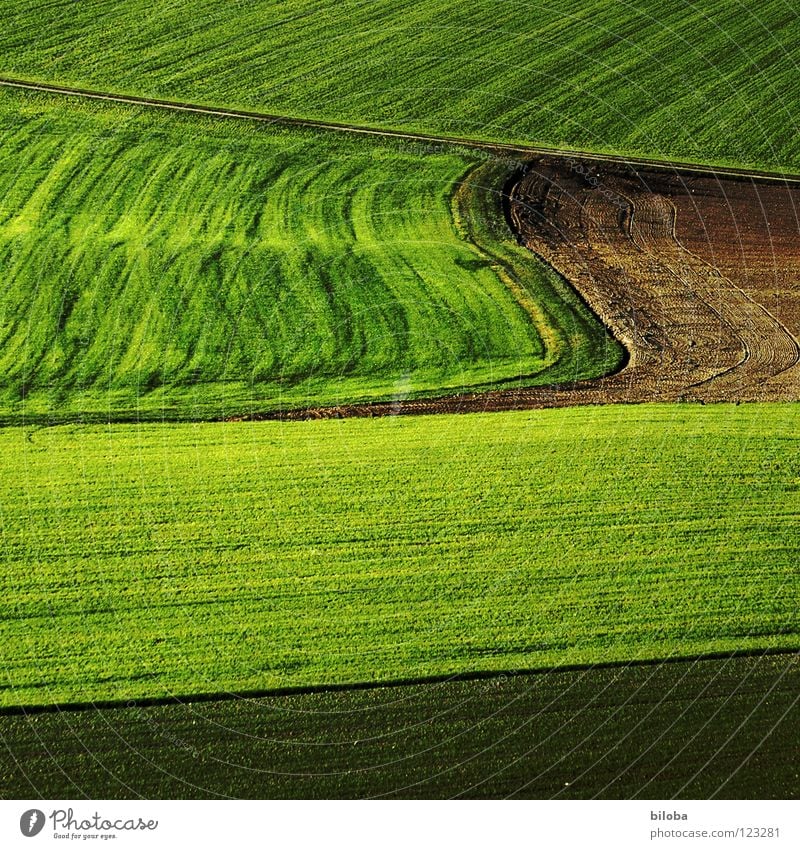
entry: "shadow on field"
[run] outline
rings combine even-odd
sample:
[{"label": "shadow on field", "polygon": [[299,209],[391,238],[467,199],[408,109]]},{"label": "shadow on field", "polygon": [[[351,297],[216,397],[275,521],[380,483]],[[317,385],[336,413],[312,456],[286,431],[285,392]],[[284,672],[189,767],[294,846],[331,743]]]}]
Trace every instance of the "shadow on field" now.
[{"label": "shadow on field", "polygon": [[0,720],[0,794],[5,798],[206,798],[219,796],[262,798],[442,797],[623,798],[792,798],[797,794],[799,768],[795,755],[800,675],[798,655],[768,655],[497,677],[486,679],[219,701],[2,716]]}]

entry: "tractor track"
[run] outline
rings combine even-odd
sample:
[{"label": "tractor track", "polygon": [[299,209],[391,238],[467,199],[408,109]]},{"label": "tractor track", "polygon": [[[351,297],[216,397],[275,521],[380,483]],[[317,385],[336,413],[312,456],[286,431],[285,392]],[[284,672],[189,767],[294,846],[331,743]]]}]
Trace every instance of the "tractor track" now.
[{"label": "tractor track", "polygon": [[454,146],[485,151],[492,153],[517,154],[527,157],[536,156],[550,156],[654,168],[673,174],[677,169],[682,172],[751,178],[779,183],[800,185],[800,175],[786,173],[728,167],[716,167],[690,162],[667,161],[642,157],[631,157],[533,145],[515,144],[385,129],[354,124],[323,121],[256,111],[240,110],[186,102],[57,85],[29,80],[0,76],[0,87],[44,93],[187,113],[295,127]]},{"label": "tractor track", "polygon": [[295,419],[505,411],[614,403],[795,401],[800,399],[800,229],[800,192],[794,185],[774,186],[759,179],[658,171],[625,163],[585,162],[586,173],[576,171],[560,157],[532,158],[524,175],[509,189],[509,221],[523,243],[570,282],[628,352],[626,365],[614,375],[567,385],[465,393],[442,398],[363,404],[272,413],[254,418]]}]

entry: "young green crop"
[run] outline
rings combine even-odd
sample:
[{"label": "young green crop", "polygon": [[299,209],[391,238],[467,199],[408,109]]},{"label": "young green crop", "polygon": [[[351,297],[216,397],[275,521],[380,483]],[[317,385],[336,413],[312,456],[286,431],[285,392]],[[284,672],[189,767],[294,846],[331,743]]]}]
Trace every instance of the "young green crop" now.
[{"label": "young green crop", "polygon": [[0,430],[3,562],[0,572],[0,633],[5,673],[0,704],[47,704],[414,678],[479,670],[508,670],[800,645],[798,609],[798,409],[795,405],[607,407],[505,414],[311,422],[70,427]]},{"label": "young green crop", "polygon": [[618,364],[622,352],[574,294],[515,243],[502,218],[499,191],[508,168],[461,149],[420,155],[413,144],[306,132],[5,93],[0,98],[3,144],[0,153],[0,413],[2,419],[138,418],[216,418],[258,410],[438,393],[508,383],[543,383],[603,373]]},{"label": "young green crop", "polygon": [[292,115],[445,134],[721,163],[800,168],[800,136],[797,132],[800,92],[796,82],[800,53],[798,16],[785,0],[732,3],[728,0],[640,0],[636,4],[601,0],[571,0],[534,6],[517,0],[336,0],[254,0],[233,4],[228,0],[99,0],[90,4],[61,0],[0,0],[4,23],[0,37],[0,73],[44,81],[214,104],[254,108]]}]

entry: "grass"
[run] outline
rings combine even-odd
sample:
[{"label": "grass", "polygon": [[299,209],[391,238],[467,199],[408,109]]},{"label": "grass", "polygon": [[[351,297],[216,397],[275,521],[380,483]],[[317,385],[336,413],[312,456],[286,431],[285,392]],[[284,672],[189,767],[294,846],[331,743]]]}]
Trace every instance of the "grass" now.
[{"label": "grass", "polygon": [[268,110],[291,115],[446,134],[701,161],[800,169],[800,135],[797,131],[800,91],[795,83],[800,52],[798,15],[784,0],[732,3],[722,0],[643,0],[635,4],[595,0],[575,0],[534,6],[513,0],[477,0],[467,7],[455,0],[347,0],[337,3],[314,0],[260,0],[232,5],[228,0],[137,0],[76,4],[69,1],[5,0],[0,47],[2,73],[44,81],[161,97]]},{"label": "grass", "polygon": [[420,155],[415,146],[268,127],[6,93],[0,95],[3,146],[0,155],[0,265],[5,275],[0,307],[0,421],[76,419],[218,418],[247,412],[392,397],[411,397],[509,383],[550,383],[603,373],[620,363],[621,351],[568,287],[515,243],[503,219],[499,191],[510,166],[457,148]]},{"label": "grass", "polygon": [[797,798],[798,772],[795,750],[800,669],[796,655],[689,661],[656,665],[555,672],[545,674],[216,702],[198,702],[0,717],[0,798],[361,798],[365,797],[488,798]]},{"label": "grass", "polygon": [[797,612],[800,487],[797,405],[626,407],[381,420],[7,429],[0,431],[3,565],[0,575],[0,642],[6,647],[0,705],[35,705],[411,679],[472,671],[525,669],[800,646],[800,619]]}]

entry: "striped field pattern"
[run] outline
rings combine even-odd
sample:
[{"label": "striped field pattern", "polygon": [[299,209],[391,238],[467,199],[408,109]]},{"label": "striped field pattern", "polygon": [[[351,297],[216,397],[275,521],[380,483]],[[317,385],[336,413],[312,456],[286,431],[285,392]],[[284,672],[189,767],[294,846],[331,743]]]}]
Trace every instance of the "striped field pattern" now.
[{"label": "striped field pattern", "polygon": [[644,405],[495,414],[284,423],[278,422],[5,429],[0,432],[3,556],[0,572],[0,642],[5,648],[0,705],[84,702],[420,678],[433,675],[698,656],[703,653],[797,647],[800,636],[798,609],[798,411],[795,405]]},{"label": "striped field pattern", "polygon": [[503,221],[497,182],[502,186],[503,168],[462,149],[420,155],[412,143],[370,140],[85,103],[9,92],[0,96],[4,143],[0,152],[0,263],[4,284],[0,297],[0,418],[67,418],[85,414],[100,418],[214,418],[279,408],[375,398],[406,397],[516,381],[545,382],[600,374],[619,363],[620,350],[567,286],[518,248]]},{"label": "striped field pattern", "polygon": [[62,0],[0,0],[5,25],[0,33],[0,70],[9,76],[173,99],[257,109],[290,115],[483,138],[696,161],[800,169],[800,90],[795,83],[800,56],[797,10],[783,0],[675,0],[640,0],[636,3],[583,0],[533,4],[519,0],[379,0],[250,0],[234,4],[229,0],[96,0],[90,4]]}]

